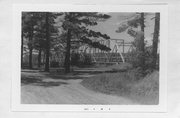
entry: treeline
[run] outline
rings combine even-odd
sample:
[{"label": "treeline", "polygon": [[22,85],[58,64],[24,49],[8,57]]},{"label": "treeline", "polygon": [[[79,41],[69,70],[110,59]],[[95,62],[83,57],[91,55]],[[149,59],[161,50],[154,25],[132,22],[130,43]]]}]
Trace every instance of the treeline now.
[{"label": "treeline", "polygon": [[[145,36],[146,20],[147,16],[152,15],[152,13],[147,13],[141,12],[143,13],[136,13],[134,17],[129,19],[125,22],[121,23],[119,27],[116,32],[120,33],[123,32],[127,32],[130,36],[134,37],[134,41],[133,44],[136,49],[137,50],[132,51],[129,58],[134,67],[139,67],[143,74],[147,70],[151,70],[158,69],[159,67],[158,59],[159,61],[157,49],[158,49],[159,36],[160,24],[160,13],[153,13],[154,17],[151,18],[151,20],[154,20],[154,27],[153,38],[152,42],[153,42],[151,46],[147,47],[144,38],[145,40]],[[141,30],[134,30],[138,28]],[[152,49],[149,49],[150,48]]]},{"label": "treeline", "polygon": [[23,42],[27,42],[28,54],[29,59],[28,60],[28,65],[29,69],[33,68],[32,60],[33,56],[33,50],[37,50],[38,52],[38,67],[42,66],[41,65],[41,63],[42,51],[45,55],[45,64],[44,69],[45,71],[49,71],[50,56],[51,50],[56,50],[63,51],[65,55],[64,60],[64,65],[65,71],[66,73],[70,72],[70,68],[71,44],[72,44],[74,40],[72,39],[76,39],[76,43],[85,43],[92,47],[102,49],[100,50],[110,51],[110,48],[103,45],[96,41],[93,40],[97,38],[109,39],[110,37],[107,35],[100,32],[94,31],[87,27],[92,26],[94,26],[98,24],[98,22],[102,22],[110,18],[110,16],[109,15],[96,12],[60,12],[62,13],[54,12],[22,12],[22,24],[21,43],[22,41],[21,48],[21,65],[23,68],[23,57],[24,57],[23,53],[25,49],[25,43]]}]

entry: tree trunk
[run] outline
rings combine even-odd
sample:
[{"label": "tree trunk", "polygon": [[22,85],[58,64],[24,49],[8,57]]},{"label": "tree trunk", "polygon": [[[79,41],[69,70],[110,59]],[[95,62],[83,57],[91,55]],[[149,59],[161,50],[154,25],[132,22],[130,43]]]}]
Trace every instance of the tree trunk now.
[{"label": "tree trunk", "polygon": [[23,29],[20,30],[22,30],[21,33],[21,69],[23,66]]},{"label": "tree trunk", "polygon": [[144,37],[144,27],[145,29],[144,20],[144,13],[141,13],[141,23],[140,27],[141,25],[141,30],[143,33],[143,35],[140,40],[141,40],[140,51],[141,53],[140,58],[140,62],[141,64],[140,65],[144,71],[145,65],[145,57],[144,53],[145,55],[145,50]]},{"label": "tree trunk", "polygon": [[30,39],[29,42],[29,69],[32,69],[33,68],[32,63],[32,50],[33,52],[32,43],[32,39]]},{"label": "tree trunk", "polygon": [[48,72],[49,70],[49,62],[50,48],[50,42],[49,29],[49,14],[47,11],[46,16],[46,51],[45,49],[46,53],[46,58],[45,67],[45,71]]},{"label": "tree trunk", "polygon": [[40,47],[38,57],[38,68],[42,67],[41,66],[41,55],[42,49]]},{"label": "tree trunk", "polygon": [[141,13],[141,26],[140,24],[141,28],[141,31],[144,32],[145,25],[144,24],[144,13]]},{"label": "tree trunk", "polygon": [[153,57],[152,65],[154,69],[156,68],[157,56],[158,41],[159,37],[160,22],[160,13],[156,13],[155,16],[155,24],[154,28],[153,43],[152,57]]},{"label": "tree trunk", "polygon": [[29,69],[32,69],[33,68],[32,63],[32,48],[30,48],[29,51]]},{"label": "tree trunk", "polygon": [[67,33],[67,41],[66,45],[67,43],[66,48],[65,61],[65,65],[64,63],[65,68],[65,72],[68,73],[70,72],[70,55],[71,41],[71,30],[69,29]]},{"label": "tree trunk", "polygon": [[45,51],[43,51],[43,66],[45,66],[44,63],[45,65],[45,60],[46,56]]},{"label": "tree trunk", "polygon": [[32,25],[31,28],[29,40],[29,68],[32,69],[33,68],[32,61],[32,57],[33,47],[33,43],[32,45],[33,41],[33,25],[31,24]]}]

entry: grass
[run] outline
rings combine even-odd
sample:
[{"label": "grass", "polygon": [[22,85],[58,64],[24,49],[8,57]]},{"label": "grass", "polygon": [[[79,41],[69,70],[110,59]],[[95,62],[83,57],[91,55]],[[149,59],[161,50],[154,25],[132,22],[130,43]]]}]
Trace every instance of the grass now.
[{"label": "grass", "polygon": [[158,104],[159,94],[159,73],[156,71],[155,71],[143,78],[139,77],[136,70],[129,70],[131,71],[116,73],[105,73],[94,76],[88,79],[85,79],[80,83],[84,86],[95,91],[101,92],[103,93],[116,95],[125,97],[134,101],[140,104],[144,104],[153,105]]}]

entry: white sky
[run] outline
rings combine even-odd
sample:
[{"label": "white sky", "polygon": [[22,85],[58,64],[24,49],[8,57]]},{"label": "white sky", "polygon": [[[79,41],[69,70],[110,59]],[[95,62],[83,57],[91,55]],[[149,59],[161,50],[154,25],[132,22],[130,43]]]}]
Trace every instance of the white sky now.
[{"label": "white sky", "polygon": [[[98,25],[97,26],[93,26],[92,29],[97,31],[101,31],[99,32],[107,34],[112,38],[110,39],[123,39],[126,41],[124,42],[129,42],[133,41],[133,38],[125,32],[121,33],[116,33],[116,29],[117,30],[120,23],[126,20],[128,20],[126,19],[132,17],[136,14],[134,13],[126,13],[120,12],[122,13],[118,12],[120,13],[116,12],[118,13],[108,13],[111,17],[111,18],[103,22],[98,23]],[[154,14],[153,13],[149,13],[146,17],[145,15],[145,26],[146,24],[145,31],[145,40],[152,40],[152,36],[154,35],[152,35],[154,28],[154,19],[150,19],[154,17]]]}]

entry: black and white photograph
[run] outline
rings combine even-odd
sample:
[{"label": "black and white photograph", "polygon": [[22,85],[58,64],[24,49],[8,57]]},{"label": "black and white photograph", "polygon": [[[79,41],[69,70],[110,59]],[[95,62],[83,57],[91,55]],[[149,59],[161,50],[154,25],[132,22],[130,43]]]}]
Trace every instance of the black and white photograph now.
[{"label": "black and white photograph", "polygon": [[134,10],[127,10],[130,6],[114,7],[102,6],[97,9],[95,5],[88,6],[80,6],[72,5],[73,7],[69,11],[70,6],[62,6],[60,11],[58,6],[43,8],[41,6],[36,8],[30,7],[17,7],[14,11],[14,27],[13,31],[15,39],[14,42],[14,57],[18,59],[14,66],[14,73],[12,99],[12,107],[24,106],[28,109],[30,105],[31,110],[41,110],[42,105],[52,106],[42,109],[46,110],[61,107],[57,110],[70,111],[144,111],[162,111],[166,110],[166,88],[165,67],[163,58],[166,56],[161,50],[165,50],[166,35],[161,34],[165,32],[165,25],[161,25],[165,22],[165,13],[157,6],[150,10],[141,5],[142,10],[137,10],[133,5]]},{"label": "black and white photograph", "polygon": [[112,0],[98,0],[94,1],[90,0],[48,0],[44,1],[40,0],[0,0],[0,92],[0,118],[59,118],[180,118],[180,72],[179,74],[180,66],[180,42],[179,38],[180,24],[180,1],[176,0],[128,0],[124,1]]},{"label": "black and white photograph", "polygon": [[123,13],[119,12],[115,13],[111,12],[107,13],[95,12],[22,12],[21,57],[21,103],[24,104],[101,104],[120,104],[131,105],[136,104],[157,105],[159,100],[159,47],[160,13],[136,12]]}]

